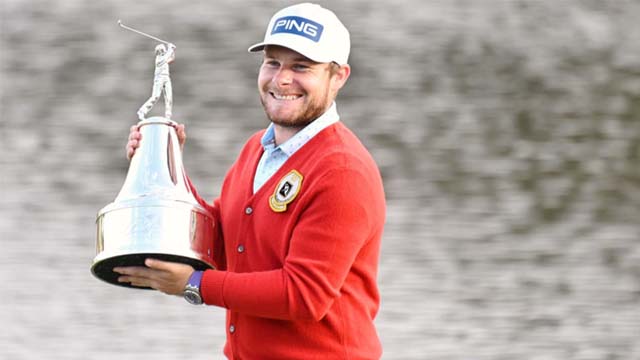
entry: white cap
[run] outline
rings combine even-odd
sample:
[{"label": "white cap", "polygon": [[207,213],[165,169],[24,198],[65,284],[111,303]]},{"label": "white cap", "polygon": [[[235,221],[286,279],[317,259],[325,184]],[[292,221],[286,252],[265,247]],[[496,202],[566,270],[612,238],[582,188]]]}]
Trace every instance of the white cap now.
[{"label": "white cap", "polygon": [[347,64],[350,50],[350,37],[347,29],[333,12],[316,4],[302,3],[285,8],[277,12],[271,19],[263,41],[252,46],[247,50],[254,52],[263,50],[266,45],[279,45],[291,49],[316,62],[324,63],[335,62],[341,65]]}]

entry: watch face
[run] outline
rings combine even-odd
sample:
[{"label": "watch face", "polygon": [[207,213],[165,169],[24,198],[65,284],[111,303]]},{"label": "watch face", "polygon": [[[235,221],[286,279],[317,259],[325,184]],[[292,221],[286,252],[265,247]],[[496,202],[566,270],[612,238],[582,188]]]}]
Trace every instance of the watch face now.
[{"label": "watch face", "polygon": [[202,299],[200,295],[196,291],[190,290],[185,290],[184,293],[184,298],[190,303],[196,305],[202,304]]}]

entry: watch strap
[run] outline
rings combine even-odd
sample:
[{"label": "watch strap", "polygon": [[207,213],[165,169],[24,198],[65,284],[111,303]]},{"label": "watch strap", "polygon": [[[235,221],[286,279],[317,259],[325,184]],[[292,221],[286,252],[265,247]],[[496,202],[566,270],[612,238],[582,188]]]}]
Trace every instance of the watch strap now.
[{"label": "watch strap", "polygon": [[203,274],[205,272],[201,271],[194,271],[191,275],[187,284],[193,288],[197,288],[198,290],[199,291]]}]

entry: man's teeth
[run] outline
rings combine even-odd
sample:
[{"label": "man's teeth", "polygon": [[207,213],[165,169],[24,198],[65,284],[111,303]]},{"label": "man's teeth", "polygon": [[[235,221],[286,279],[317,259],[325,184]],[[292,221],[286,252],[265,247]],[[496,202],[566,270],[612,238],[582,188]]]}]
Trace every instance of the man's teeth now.
[{"label": "man's teeth", "polygon": [[294,100],[298,98],[298,96],[296,95],[287,95],[273,94],[274,97],[278,100]]}]

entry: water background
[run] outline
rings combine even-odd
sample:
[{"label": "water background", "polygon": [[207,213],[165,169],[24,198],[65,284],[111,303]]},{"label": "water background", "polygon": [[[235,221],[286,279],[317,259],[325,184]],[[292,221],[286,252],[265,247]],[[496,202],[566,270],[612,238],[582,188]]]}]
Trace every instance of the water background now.
[{"label": "water background", "polygon": [[[379,277],[383,303],[377,321],[386,359],[486,359],[631,360],[640,358],[640,89],[640,1],[502,0],[429,0],[371,1],[321,1],[341,17],[352,33],[352,77],[337,101],[342,120],[357,133],[379,163],[387,192],[388,212]],[[0,357],[8,359],[220,359],[224,340],[224,311],[218,308],[189,306],[180,298],[110,286],[93,278],[88,269],[95,254],[95,214],[114,199],[129,168],[123,152],[129,127],[136,122],[135,112],[151,93],[154,42],[118,28],[117,20],[175,43],[178,47],[172,70],[175,119],[186,124],[189,138],[184,155],[188,173],[205,199],[216,197],[225,172],[250,134],[268,125],[257,98],[256,79],[260,55],[248,54],[245,48],[261,39],[271,14],[290,1],[157,1],[4,0],[0,6],[0,300]]]}]

